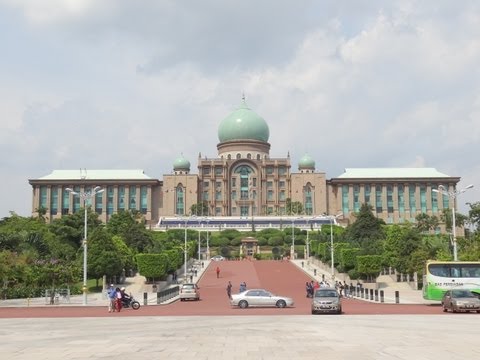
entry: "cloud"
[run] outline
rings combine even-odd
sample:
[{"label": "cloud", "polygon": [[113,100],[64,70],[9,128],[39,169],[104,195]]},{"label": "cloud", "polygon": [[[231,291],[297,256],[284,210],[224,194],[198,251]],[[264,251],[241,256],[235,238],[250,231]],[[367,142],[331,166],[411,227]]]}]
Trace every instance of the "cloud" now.
[{"label": "cloud", "polygon": [[[298,160],[306,151],[315,159],[318,170],[327,172],[327,177],[337,177],[347,167],[381,167],[428,166],[480,185],[480,173],[469,156],[480,151],[478,119],[480,114],[479,80],[480,44],[480,6],[473,2],[451,5],[446,3],[402,1],[382,2],[308,1],[302,6],[292,1],[278,3],[234,2],[115,1],[0,1],[0,19],[4,19],[0,34],[6,55],[0,59],[0,95],[4,100],[0,106],[0,151],[11,155],[0,160],[0,170],[11,188],[1,194],[0,217],[12,209],[28,215],[31,201],[16,202],[15,194],[21,192],[24,198],[31,197],[25,179],[42,176],[54,169],[79,168],[144,168],[149,175],[160,178],[171,170],[173,160],[183,153],[191,161],[193,171],[198,154],[216,157],[218,124],[240,103],[242,92],[246,93],[248,105],[268,122],[270,129],[271,157],[283,157],[290,151],[293,170]],[[477,194],[472,190],[464,195],[471,201]]]}]

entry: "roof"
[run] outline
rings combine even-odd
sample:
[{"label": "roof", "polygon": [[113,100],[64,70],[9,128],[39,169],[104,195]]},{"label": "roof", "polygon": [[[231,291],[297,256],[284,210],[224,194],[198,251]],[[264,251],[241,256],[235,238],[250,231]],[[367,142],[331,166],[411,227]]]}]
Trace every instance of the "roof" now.
[{"label": "roof", "polygon": [[346,168],[344,173],[337,177],[339,179],[372,178],[447,178],[452,177],[438,171],[434,168]]},{"label": "roof", "polygon": [[152,178],[144,174],[144,171],[140,169],[128,170],[88,170],[78,169],[76,170],[54,170],[49,174],[45,176],[39,178],[38,180],[151,180]]}]

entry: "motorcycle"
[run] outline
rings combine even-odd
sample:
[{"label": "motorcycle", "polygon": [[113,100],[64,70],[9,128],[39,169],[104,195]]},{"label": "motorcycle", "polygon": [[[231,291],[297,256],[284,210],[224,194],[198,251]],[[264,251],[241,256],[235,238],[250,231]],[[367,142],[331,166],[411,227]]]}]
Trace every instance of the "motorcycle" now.
[{"label": "motorcycle", "polygon": [[122,298],[122,307],[125,308],[131,308],[135,310],[138,310],[140,307],[140,303],[137,301],[131,296],[130,297]]}]

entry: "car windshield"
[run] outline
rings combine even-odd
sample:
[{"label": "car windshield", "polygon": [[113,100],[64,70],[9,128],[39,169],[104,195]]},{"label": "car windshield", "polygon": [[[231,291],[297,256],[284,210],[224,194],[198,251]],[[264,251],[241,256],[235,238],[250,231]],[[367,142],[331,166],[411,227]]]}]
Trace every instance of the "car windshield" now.
[{"label": "car windshield", "polygon": [[456,298],[474,298],[476,297],[473,293],[468,290],[453,290],[452,292],[452,296]]},{"label": "car windshield", "polygon": [[316,292],[315,295],[316,298],[325,297],[337,297],[337,292],[333,290],[320,290]]},{"label": "car windshield", "polygon": [[185,284],[181,286],[183,287],[181,288],[188,289],[193,289],[195,288],[195,284]]}]

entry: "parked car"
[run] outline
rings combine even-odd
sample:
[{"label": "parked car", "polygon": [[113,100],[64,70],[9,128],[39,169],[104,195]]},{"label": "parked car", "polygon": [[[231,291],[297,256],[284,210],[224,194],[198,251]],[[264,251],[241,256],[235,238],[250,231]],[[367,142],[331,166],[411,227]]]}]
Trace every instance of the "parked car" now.
[{"label": "parked car", "polygon": [[181,301],[190,300],[200,300],[200,293],[199,288],[196,284],[192,283],[185,283],[180,286],[180,293],[179,291],[180,299]]},{"label": "parked car", "polygon": [[237,306],[241,308],[254,307],[273,307],[284,308],[288,306],[292,306],[294,303],[293,299],[285,296],[275,295],[268,291],[264,289],[251,289],[245,291],[238,294],[232,294],[232,298],[230,302],[232,306]]},{"label": "parked car", "polygon": [[480,314],[480,299],[473,293],[469,290],[464,290],[456,289],[454,290],[448,290],[444,295],[442,299],[442,307],[444,312],[447,312],[449,310],[453,312],[466,311],[475,311]]},{"label": "parked car", "polygon": [[311,311],[312,314],[325,313],[331,313],[342,314],[342,303],[339,294],[335,288],[318,288],[315,292],[312,298]]},{"label": "parked car", "polygon": [[211,260],[214,261],[222,261],[226,259],[222,256],[220,255],[216,255],[212,257]]}]

